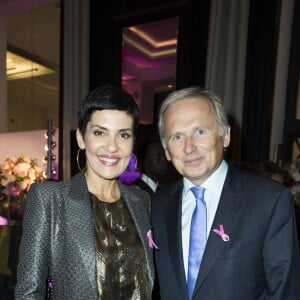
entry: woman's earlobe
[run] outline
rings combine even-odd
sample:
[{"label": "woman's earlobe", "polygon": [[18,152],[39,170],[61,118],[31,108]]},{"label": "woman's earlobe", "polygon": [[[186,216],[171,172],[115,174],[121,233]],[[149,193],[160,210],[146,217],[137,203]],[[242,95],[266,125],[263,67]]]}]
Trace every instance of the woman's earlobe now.
[{"label": "woman's earlobe", "polygon": [[85,148],[85,144],[81,133],[79,129],[77,129],[76,132],[76,138],[78,146],[81,150],[84,150]]}]

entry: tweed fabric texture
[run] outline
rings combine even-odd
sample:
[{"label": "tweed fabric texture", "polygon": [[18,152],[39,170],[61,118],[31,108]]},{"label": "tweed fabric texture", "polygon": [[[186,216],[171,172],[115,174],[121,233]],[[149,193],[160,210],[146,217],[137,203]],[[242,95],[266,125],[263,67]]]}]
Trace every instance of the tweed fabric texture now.
[{"label": "tweed fabric texture", "polygon": [[[15,290],[15,299],[44,299],[46,291],[46,280],[49,268],[53,283],[53,287],[51,299],[64,300],[94,300],[98,299],[96,262],[95,239],[92,221],[92,209],[84,173],[80,172],[69,181],[65,183],[59,182],[52,182],[36,183],[32,185],[28,195],[23,225],[23,233],[21,241],[17,274],[17,282]],[[121,192],[133,219],[144,248],[147,264],[147,269],[150,287],[153,287],[154,272],[152,258],[152,251],[147,244],[147,232],[150,228],[150,200],[148,195],[140,190],[120,184]]]}]

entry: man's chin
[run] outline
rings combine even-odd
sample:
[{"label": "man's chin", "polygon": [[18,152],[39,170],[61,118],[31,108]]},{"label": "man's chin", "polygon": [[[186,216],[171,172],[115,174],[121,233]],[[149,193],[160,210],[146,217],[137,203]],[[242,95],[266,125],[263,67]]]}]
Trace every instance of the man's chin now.
[{"label": "man's chin", "polygon": [[185,177],[190,181],[197,185],[201,184],[206,180],[207,176],[206,177],[204,173],[201,173],[200,175],[199,171],[196,173],[197,172],[193,173],[187,173],[183,175]]}]

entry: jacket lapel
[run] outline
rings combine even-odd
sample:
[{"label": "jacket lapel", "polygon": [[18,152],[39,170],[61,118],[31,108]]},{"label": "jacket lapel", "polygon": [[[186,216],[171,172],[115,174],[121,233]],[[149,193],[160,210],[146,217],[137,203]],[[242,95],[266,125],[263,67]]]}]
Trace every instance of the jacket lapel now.
[{"label": "jacket lapel", "polygon": [[66,209],[66,219],[65,221],[67,233],[70,237],[70,241],[73,245],[73,248],[76,253],[79,264],[84,264],[86,273],[79,276],[87,276],[87,277],[91,283],[92,287],[96,288],[96,273],[95,264],[96,258],[94,240],[94,230],[92,220],[92,210],[84,173],[80,172],[71,179],[70,183],[67,187],[65,195],[65,203],[68,207]]},{"label": "jacket lapel", "polygon": [[140,199],[140,196],[135,193],[133,188],[122,184],[120,184],[121,193],[130,213],[133,220],[136,226],[137,231],[144,248],[146,255],[148,269],[152,286],[154,282],[154,269],[152,261],[153,259],[153,250],[149,247],[148,243],[147,232],[151,229],[150,218],[150,197],[148,198],[149,202],[147,203],[146,199]]},{"label": "jacket lapel", "polygon": [[177,280],[181,290],[186,291],[186,281],[183,261],[182,244],[181,223],[182,209],[181,211],[182,201],[182,191],[183,185],[181,180],[179,185],[177,185],[172,196],[170,197],[169,202],[166,206],[167,207],[166,214],[168,238],[169,248],[171,260],[173,264],[173,268],[174,268]]},{"label": "jacket lapel", "polygon": [[196,283],[195,294],[201,286],[206,277],[225,246],[227,246],[230,241],[226,242],[216,233],[211,230],[215,229],[220,229],[220,225],[224,225],[224,232],[228,235],[230,239],[233,238],[233,234],[237,225],[236,222],[238,213],[241,208],[241,204],[238,200],[238,194],[242,188],[242,184],[239,176],[230,168],[229,169],[224,185],[219,204],[216,213],[212,227],[209,235],[198,278]]}]

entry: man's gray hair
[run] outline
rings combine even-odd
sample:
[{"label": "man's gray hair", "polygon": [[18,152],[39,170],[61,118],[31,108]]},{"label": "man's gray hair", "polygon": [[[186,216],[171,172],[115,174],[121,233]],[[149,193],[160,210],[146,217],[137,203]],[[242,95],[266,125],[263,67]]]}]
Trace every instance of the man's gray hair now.
[{"label": "man's gray hair", "polygon": [[196,99],[198,98],[207,101],[212,107],[214,111],[216,116],[216,120],[219,126],[219,136],[224,137],[228,132],[230,127],[228,121],[227,115],[224,107],[222,102],[218,96],[212,92],[204,89],[199,86],[194,86],[186,88],[180,90],[174,91],[168,95],[164,101],[163,101],[159,111],[158,121],[158,125],[159,133],[161,141],[163,148],[166,148],[165,135],[165,114],[168,109],[174,104],[180,101],[188,98],[192,98]]}]

